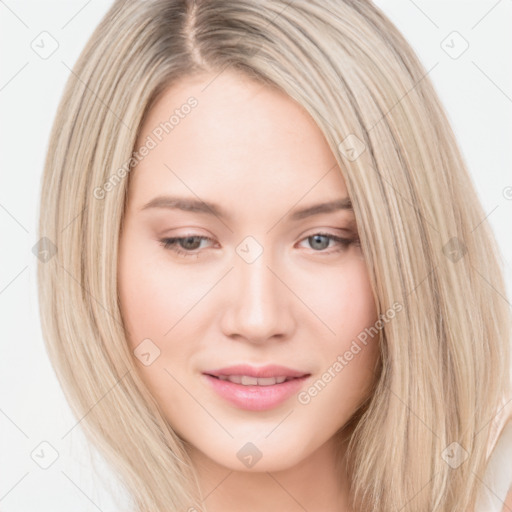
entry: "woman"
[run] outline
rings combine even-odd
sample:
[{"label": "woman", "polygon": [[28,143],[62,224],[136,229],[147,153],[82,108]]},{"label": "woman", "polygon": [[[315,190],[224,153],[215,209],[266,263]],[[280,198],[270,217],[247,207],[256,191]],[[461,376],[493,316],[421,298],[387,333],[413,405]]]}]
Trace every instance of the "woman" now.
[{"label": "woman", "polygon": [[56,119],[42,183],[40,234],[57,246],[57,257],[39,268],[41,316],[49,352],[69,401],[87,434],[122,476],[138,510],[216,511],[243,510],[486,511],[490,473],[501,463],[492,458],[497,441],[503,454],[510,446],[504,427],[510,415],[510,317],[494,238],[470,181],[448,121],[426,73],[404,38],[379,10],[367,1],[151,1],[115,2],[91,38],[74,68]]}]

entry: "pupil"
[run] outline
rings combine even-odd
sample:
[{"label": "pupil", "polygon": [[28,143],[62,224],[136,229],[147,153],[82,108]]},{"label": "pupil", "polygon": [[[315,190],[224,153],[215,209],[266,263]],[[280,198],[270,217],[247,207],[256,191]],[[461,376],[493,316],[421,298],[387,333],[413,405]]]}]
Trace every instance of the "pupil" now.
[{"label": "pupil", "polygon": [[[312,247],[318,249],[324,249],[328,247],[329,242],[328,238],[324,235],[314,235],[310,237],[309,238],[313,240]],[[318,248],[317,242],[321,245]],[[324,243],[322,243],[322,239],[324,239]]]},{"label": "pupil", "polygon": [[[200,244],[200,242],[199,237],[188,237],[183,239],[181,244],[185,249],[189,249],[192,250],[197,248],[199,247],[190,247],[189,244],[194,245],[197,245],[198,240]],[[194,244],[194,240],[197,243],[195,244]]]}]

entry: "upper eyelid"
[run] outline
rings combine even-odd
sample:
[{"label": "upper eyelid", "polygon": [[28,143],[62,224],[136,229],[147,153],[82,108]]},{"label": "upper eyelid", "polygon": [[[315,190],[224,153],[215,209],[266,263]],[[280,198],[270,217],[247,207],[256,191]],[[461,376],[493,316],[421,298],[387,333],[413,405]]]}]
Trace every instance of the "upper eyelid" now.
[{"label": "upper eyelid", "polygon": [[[352,237],[357,236],[357,230],[355,230],[350,226],[348,226],[343,228],[339,227],[335,228],[332,227],[328,228],[312,228],[313,230],[308,234],[304,234],[301,236],[301,240],[317,234],[320,234],[328,236],[336,236],[344,238]],[[210,236],[191,232],[192,233],[186,233],[182,235],[170,235],[160,237],[163,239],[184,239],[193,237],[211,240],[215,240],[215,238]],[[342,234],[329,232],[329,230],[334,230],[343,231],[347,234]]]},{"label": "upper eyelid", "polygon": [[[215,241],[215,238],[204,235],[195,234],[191,233],[192,234],[187,234],[179,236],[165,236],[161,239],[167,240],[172,239],[177,240],[181,240],[189,238],[197,238],[204,239],[212,241]],[[346,238],[353,235],[344,236],[339,234],[326,232],[320,229],[311,233],[306,235],[302,235],[301,239],[299,240],[303,240],[312,236],[317,235],[330,236],[335,237]]]}]

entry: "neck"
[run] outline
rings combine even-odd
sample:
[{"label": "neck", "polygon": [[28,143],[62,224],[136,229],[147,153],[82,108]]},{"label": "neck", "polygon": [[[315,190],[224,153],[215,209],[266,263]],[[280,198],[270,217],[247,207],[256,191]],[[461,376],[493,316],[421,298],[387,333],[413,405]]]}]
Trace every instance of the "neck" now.
[{"label": "neck", "polygon": [[350,512],[348,504],[348,481],[344,464],[346,443],[338,441],[335,435],[299,463],[287,469],[273,472],[263,471],[258,472],[232,470],[220,465],[193,447],[189,447],[190,454],[198,475],[205,507],[210,512],[237,512],[242,509],[246,512],[254,512],[264,510],[268,512],[280,512],[284,510],[291,512]]}]

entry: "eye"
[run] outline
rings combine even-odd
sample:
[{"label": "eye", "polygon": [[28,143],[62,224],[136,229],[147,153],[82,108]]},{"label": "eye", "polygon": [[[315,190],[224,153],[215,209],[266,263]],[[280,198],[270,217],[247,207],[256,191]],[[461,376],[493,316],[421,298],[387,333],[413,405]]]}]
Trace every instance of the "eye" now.
[{"label": "eye", "polygon": [[[341,237],[328,233],[316,233],[309,236],[301,241],[307,241],[313,249],[317,252],[321,252],[329,254],[334,252],[338,252],[346,249],[352,244],[358,243],[358,238],[347,238]],[[338,246],[337,248],[331,251],[325,251],[324,249],[328,248],[331,241],[337,242]]]},{"label": "eye", "polygon": [[[315,252],[319,252],[329,254],[345,250],[352,244],[359,244],[358,238],[344,238],[328,233],[323,233],[319,232],[304,238],[301,242],[307,241]],[[201,247],[202,241],[209,241],[214,242],[213,238],[196,235],[189,235],[191,236],[166,238],[160,240],[160,245],[166,249],[172,251],[181,256],[188,257],[198,257]],[[331,242],[337,243],[338,247],[333,250],[325,251]]]},{"label": "eye", "polygon": [[197,251],[200,247],[200,242],[204,240],[208,240],[213,242],[213,239],[204,236],[190,235],[191,236],[181,237],[165,238],[160,240],[160,244],[166,249],[171,250],[178,254],[182,256],[198,256],[198,253],[191,251]]}]

